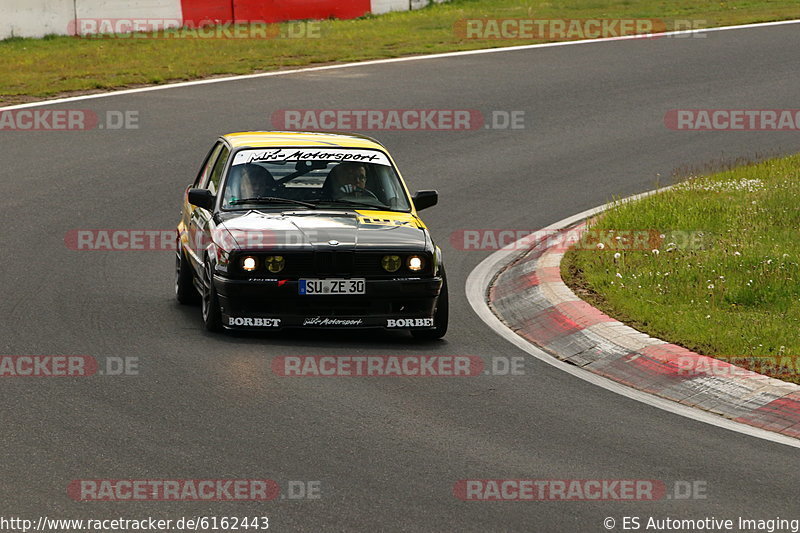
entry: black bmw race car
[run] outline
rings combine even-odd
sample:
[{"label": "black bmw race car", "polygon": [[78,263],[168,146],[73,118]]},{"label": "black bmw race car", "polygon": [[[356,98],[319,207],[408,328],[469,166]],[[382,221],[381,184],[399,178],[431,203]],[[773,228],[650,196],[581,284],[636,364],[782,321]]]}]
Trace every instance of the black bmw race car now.
[{"label": "black bmw race car", "polygon": [[226,135],[218,139],[207,156],[194,183],[186,189],[178,231],[175,292],[179,302],[186,304],[201,302],[203,321],[207,330],[305,328],[376,328],[409,330],[416,338],[437,339],[446,334],[449,314],[447,282],[441,253],[416,211],[435,205],[439,199],[436,191],[420,191],[412,198],[385,147],[370,138],[356,135],[285,132],[246,132]]}]

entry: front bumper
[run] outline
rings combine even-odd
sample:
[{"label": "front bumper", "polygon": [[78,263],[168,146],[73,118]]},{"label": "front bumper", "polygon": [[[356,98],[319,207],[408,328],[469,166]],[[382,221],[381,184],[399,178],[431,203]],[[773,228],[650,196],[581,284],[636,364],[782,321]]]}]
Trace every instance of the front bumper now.
[{"label": "front bumper", "polygon": [[299,295],[298,280],[265,279],[259,280],[238,280],[216,275],[214,281],[221,308],[223,325],[229,329],[251,329],[274,330],[290,327],[336,329],[371,328],[396,329],[430,329],[434,326],[433,317],[436,301],[441,291],[443,282],[441,277],[366,280],[366,295]]}]

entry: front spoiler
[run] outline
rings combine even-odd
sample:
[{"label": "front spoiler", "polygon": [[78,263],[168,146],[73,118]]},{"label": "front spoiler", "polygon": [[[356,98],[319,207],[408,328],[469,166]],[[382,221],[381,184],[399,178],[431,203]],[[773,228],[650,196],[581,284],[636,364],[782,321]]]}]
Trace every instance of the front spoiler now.
[{"label": "front spoiler", "polygon": [[[336,296],[303,296],[298,294],[298,281],[273,279],[260,281],[234,280],[215,274],[214,283],[220,299],[223,326],[227,329],[273,331],[288,328],[319,329],[344,329],[429,330],[434,328],[433,311],[443,283],[441,277],[427,278],[406,278],[391,280],[366,280],[366,295]],[[356,312],[352,309],[353,305],[362,309]]]},{"label": "front spoiler", "polygon": [[245,317],[234,317],[223,313],[222,320],[224,328],[231,330],[252,330],[275,331],[287,328],[318,329],[333,329],[342,330],[349,329],[428,330],[433,329],[434,321],[433,316],[410,318],[360,317],[324,317],[320,316],[312,317],[257,317],[253,316]]}]

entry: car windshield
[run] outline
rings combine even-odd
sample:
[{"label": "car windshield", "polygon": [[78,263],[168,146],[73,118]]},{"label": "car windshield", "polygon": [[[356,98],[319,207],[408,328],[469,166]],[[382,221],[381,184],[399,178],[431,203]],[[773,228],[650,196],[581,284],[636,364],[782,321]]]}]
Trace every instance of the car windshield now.
[{"label": "car windshield", "polygon": [[354,149],[280,148],[265,149],[251,149],[239,151],[235,156],[225,181],[223,193],[223,209],[245,209],[262,208],[266,206],[282,208],[318,208],[368,209],[410,212],[409,202],[399,178],[385,153],[375,150]]}]

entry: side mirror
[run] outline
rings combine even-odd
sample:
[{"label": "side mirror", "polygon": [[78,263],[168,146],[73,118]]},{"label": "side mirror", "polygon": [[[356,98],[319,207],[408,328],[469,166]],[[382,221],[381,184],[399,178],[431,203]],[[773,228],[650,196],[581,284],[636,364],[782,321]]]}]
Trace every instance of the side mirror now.
[{"label": "side mirror", "polygon": [[207,210],[212,210],[215,204],[216,198],[208,189],[192,188],[188,190],[188,200],[190,204]]},{"label": "side mirror", "polygon": [[415,207],[417,211],[422,210],[435,205],[438,203],[438,192],[433,190],[426,190],[422,191],[418,191],[412,198]]}]

